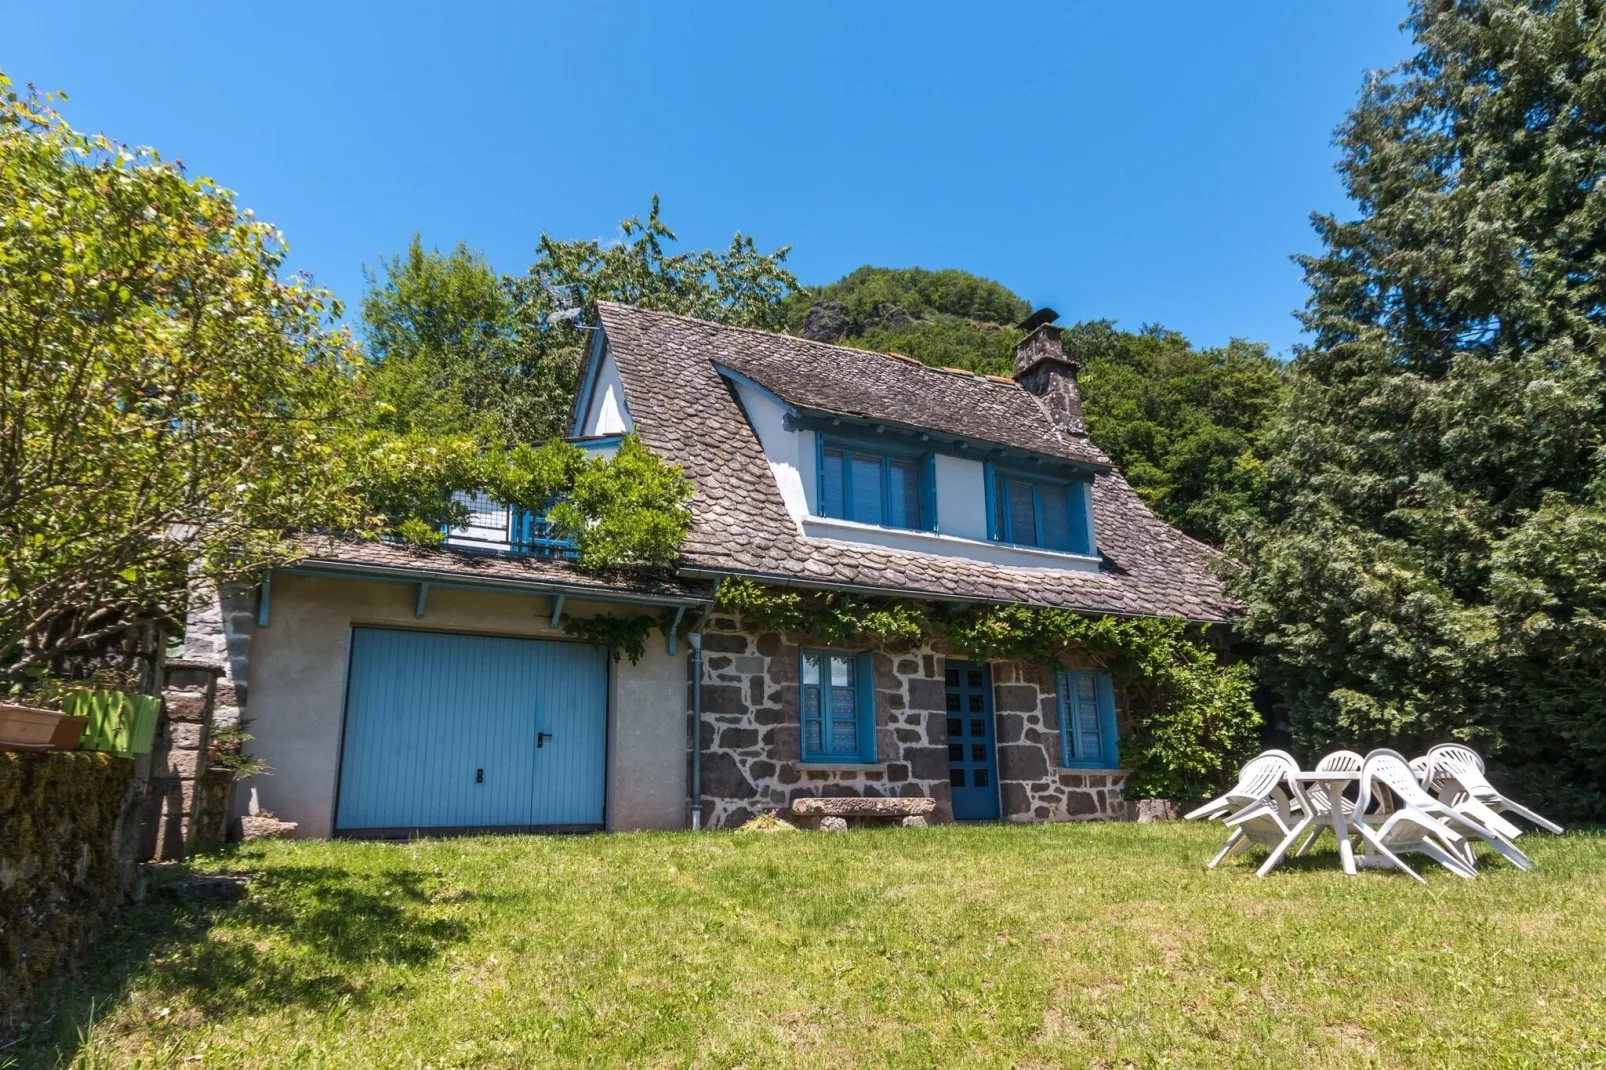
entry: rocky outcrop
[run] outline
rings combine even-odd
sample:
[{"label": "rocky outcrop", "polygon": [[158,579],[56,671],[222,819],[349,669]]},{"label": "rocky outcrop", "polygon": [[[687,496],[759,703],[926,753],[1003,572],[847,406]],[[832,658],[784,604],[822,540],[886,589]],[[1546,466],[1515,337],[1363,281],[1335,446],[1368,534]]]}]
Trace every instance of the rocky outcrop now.
[{"label": "rocky outcrop", "polygon": [[846,337],[850,324],[846,307],[840,303],[829,301],[821,301],[811,306],[804,316],[799,332],[802,338],[817,342],[836,343]]}]

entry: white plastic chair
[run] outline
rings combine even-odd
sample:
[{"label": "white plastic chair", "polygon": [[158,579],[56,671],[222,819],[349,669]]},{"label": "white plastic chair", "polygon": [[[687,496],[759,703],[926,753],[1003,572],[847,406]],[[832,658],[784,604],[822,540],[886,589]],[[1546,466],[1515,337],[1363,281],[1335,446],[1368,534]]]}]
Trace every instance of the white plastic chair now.
[{"label": "white plastic chair", "polygon": [[1494,827],[1497,822],[1516,828],[1498,815],[1509,811],[1554,834],[1563,834],[1563,828],[1500,793],[1484,776],[1484,762],[1477,753],[1461,744],[1441,744],[1429,749],[1429,756],[1439,777],[1457,789],[1456,798],[1451,804],[1459,809],[1467,809],[1476,816],[1482,810],[1495,820],[1484,822]]},{"label": "white plastic chair", "polygon": [[[1410,810],[1426,815],[1457,834],[1459,842],[1450,844],[1462,865],[1470,872],[1474,872],[1475,859],[1470,844],[1464,837],[1468,834],[1484,841],[1515,866],[1526,871],[1534,870],[1534,864],[1506,837],[1473,814],[1454,808],[1430,795],[1416,780],[1403,756],[1394,751],[1378,750],[1369,755],[1367,761],[1379,760],[1376,775]],[[1363,768],[1363,781],[1368,779]]]},{"label": "white plastic chair", "polygon": [[1443,763],[1438,762],[1431,749],[1430,753],[1411,760],[1411,766],[1426,791],[1459,813],[1464,813],[1491,830],[1512,841],[1523,834],[1523,830],[1466,792],[1453,777],[1449,776]]},{"label": "white plastic chair", "polygon": [[1228,816],[1262,800],[1277,787],[1289,766],[1297,770],[1297,762],[1285,752],[1278,750],[1267,750],[1245,764],[1240,771],[1237,784],[1223,795],[1205,803],[1184,815],[1184,820],[1211,820]]},{"label": "white plastic chair", "polygon": [[[1531,871],[1535,866],[1514,844],[1509,830],[1522,831],[1475,800],[1465,798],[1462,805],[1452,805],[1443,798],[1434,798],[1424,786],[1413,798],[1413,804],[1451,827],[1464,837],[1468,834],[1484,841],[1519,868]],[[1424,762],[1430,784],[1443,781],[1443,767],[1431,750]],[[1470,842],[1464,842],[1459,854],[1468,867],[1476,866]],[[1399,757],[1397,752],[1384,751]]]},{"label": "white plastic chair", "polygon": [[[1331,830],[1331,815],[1335,800],[1330,797],[1328,785],[1320,782],[1312,782],[1304,787],[1304,797],[1311,804],[1314,823],[1309,834],[1296,853],[1296,857],[1302,856],[1314,845],[1324,830]],[[1363,757],[1354,751],[1340,750],[1324,756],[1315,767],[1315,772],[1358,772],[1362,767]],[[1356,805],[1340,793],[1336,801],[1346,819],[1351,819]]]},{"label": "white plastic chair", "polygon": [[[1229,854],[1241,853],[1256,845],[1268,848],[1270,854],[1257,872],[1262,877],[1278,864],[1290,845],[1309,825],[1311,806],[1304,798],[1300,784],[1291,778],[1298,770],[1297,763],[1284,752],[1266,752],[1246,765],[1240,777],[1240,784],[1223,797],[1249,801],[1237,808],[1223,822],[1233,830],[1223,848],[1208,864],[1207,868],[1213,868]],[[1286,783],[1295,801],[1301,804],[1304,815],[1297,823],[1291,815],[1288,796],[1281,789]]]},{"label": "white plastic chair", "polygon": [[[1407,761],[1395,751],[1375,750],[1363,760],[1353,826],[1371,850],[1419,882],[1426,883],[1424,878],[1400,859],[1399,854],[1413,852],[1426,854],[1460,877],[1473,880],[1477,872],[1460,857],[1464,842],[1461,835],[1428,811],[1448,809],[1424,791]],[[1380,819],[1375,829],[1366,819],[1366,812],[1375,797],[1374,783],[1397,795],[1400,805],[1384,816],[1384,812],[1373,815],[1374,820]]]}]

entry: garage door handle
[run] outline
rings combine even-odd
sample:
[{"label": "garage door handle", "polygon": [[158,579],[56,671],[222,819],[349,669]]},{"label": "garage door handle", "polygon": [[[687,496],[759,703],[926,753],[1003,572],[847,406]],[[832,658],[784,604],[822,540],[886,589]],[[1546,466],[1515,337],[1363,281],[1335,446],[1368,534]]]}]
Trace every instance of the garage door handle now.
[{"label": "garage door handle", "polygon": [[544,741],[548,738],[552,738],[552,734],[544,732],[538,732],[538,737],[537,744],[538,748],[544,747]]}]

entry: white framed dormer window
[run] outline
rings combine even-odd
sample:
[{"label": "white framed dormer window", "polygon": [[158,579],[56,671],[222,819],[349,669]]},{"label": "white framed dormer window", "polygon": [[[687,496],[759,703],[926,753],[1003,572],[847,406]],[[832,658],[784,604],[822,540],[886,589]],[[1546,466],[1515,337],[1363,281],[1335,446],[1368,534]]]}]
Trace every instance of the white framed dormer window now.
[{"label": "white framed dormer window", "polygon": [[871,440],[816,434],[817,501],[818,515],[883,527],[930,531],[937,529],[934,455],[901,449]]},{"label": "white framed dormer window", "polygon": [[1020,546],[1087,555],[1092,555],[1096,548],[1093,529],[1091,484],[1085,480],[1061,479],[987,463],[985,474],[986,503],[989,539]]}]

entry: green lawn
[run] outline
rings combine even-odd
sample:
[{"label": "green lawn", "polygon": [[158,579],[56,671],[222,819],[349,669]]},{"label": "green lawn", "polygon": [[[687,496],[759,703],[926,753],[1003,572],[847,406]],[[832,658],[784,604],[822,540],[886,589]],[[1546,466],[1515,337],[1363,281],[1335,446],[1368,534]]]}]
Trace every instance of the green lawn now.
[{"label": "green lawn", "polygon": [[231,905],[164,891],[129,911],[86,968],[85,981],[34,1013],[28,1034],[0,1055],[21,1065],[430,1067],[616,1065],[742,1067],[809,1066],[1562,1067],[1606,1065],[1606,836],[1525,837],[1540,871],[1525,875],[1489,857],[1475,883],[1431,871],[1429,887],[1375,871],[1344,879],[1330,848],[1260,881],[1244,859],[1205,872],[1219,829],[1175,824],[897,829],[764,836],[721,833],[459,839],[410,843],[258,843],[197,861],[191,872],[252,874],[249,894]]}]

